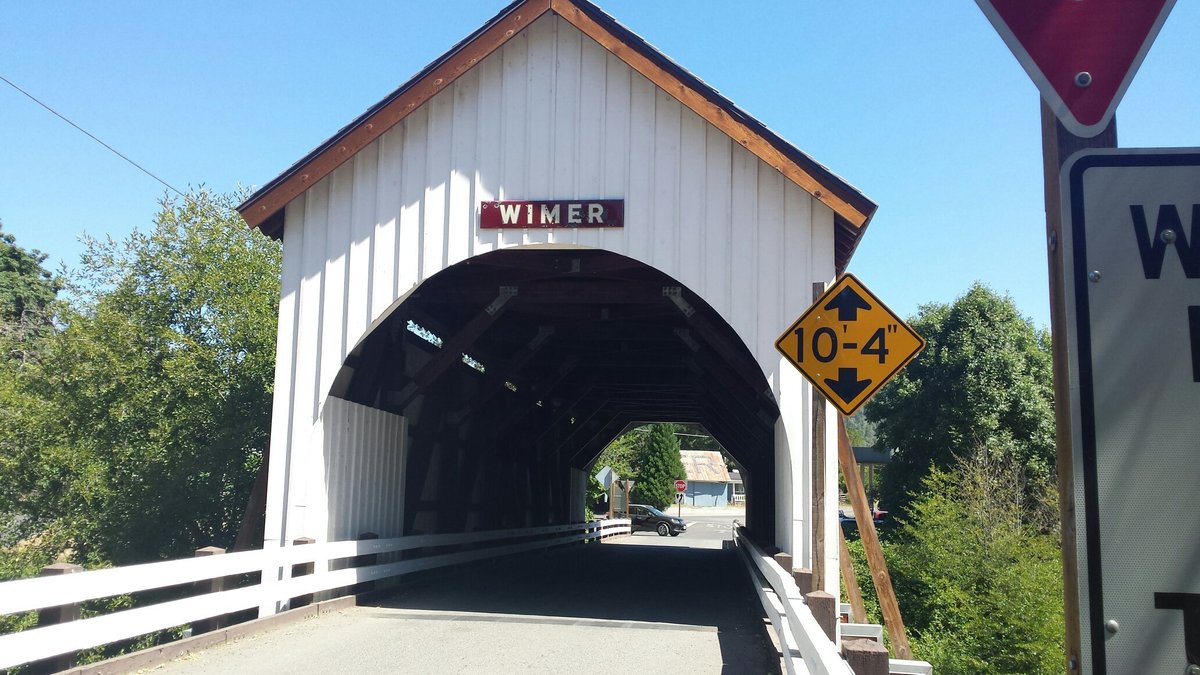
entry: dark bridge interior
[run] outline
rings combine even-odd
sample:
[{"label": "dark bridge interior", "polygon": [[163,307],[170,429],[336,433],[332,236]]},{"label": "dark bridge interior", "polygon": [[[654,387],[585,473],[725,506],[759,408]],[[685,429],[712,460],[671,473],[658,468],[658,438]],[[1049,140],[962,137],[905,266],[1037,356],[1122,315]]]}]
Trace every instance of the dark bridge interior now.
[{"label": "dark bridge interior", "polygon": [[617,254],[585,249],[522,249],[497,251],[460,263],[429,279],[392,310],[350,354],[330,394],[408,417],[411,442],[405,474],[405,533],[436,533],[570,522],[570,468],[587,469],[604,447],[630,424],[641,422],[686,422],[703,424],[744,469],[749,525],[761,542],[771,542],[774,531],[774,425],[779,413],[762,372],[734,330],[699,297],[656,269]]}]

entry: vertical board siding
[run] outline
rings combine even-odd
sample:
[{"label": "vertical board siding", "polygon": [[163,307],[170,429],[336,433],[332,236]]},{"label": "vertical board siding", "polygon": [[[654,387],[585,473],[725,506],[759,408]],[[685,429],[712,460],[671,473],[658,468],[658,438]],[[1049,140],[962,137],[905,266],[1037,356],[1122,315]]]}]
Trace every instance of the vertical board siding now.
[{"label": "vertical board siding", "polygon": [[[786,366],[772,347],[775,338],[809,303],[811,282],[833,278],[833,212],[589,38],[552,14],[544,15],[286,208],[279,356],[277,375],[272,457],[283,456],[282,466],[272,465],[269,525],[308,501],[300,494],[285,495],[279,479],[288,474],[290,486],[314,484],[300,479],[307,463],[290,461],[293,453],[312,452],[313,428],[332,381],[348,353],[373,324],[423,280],[476,254],[527,244],[585,245],[622,254],[656,267],[704,298],[741,336],[779,398],[806,399],[807,383],[780,374]],[[624,229],[479,230],[480,200],[611,198],[625,201]],[[376,491],[393,466],[380,455],[327,466],[329,501],[344,484],[370,485]],[[385,447],[395,427],[351,414],[349,424],[376,424],[368,430],[323,435],[322,443],[348,443],[347,447]],[[794,436],[806,428],[799,417],[785,424],[795,456],[809,443]],[[374,519],[372,507],[353,502],[354,519]],[[338,519],[330,530],[352,526]],[[802,418],[812,412],[797,401]]]},{"label": "vertical board siding", "polygon": [[340,399],[331,397],[325,405],[321,421],[324,430],[322,448],[325,459],[325,488],[329,514],[326,527],[319,535],[330,541],[354,539],[364,532],[373,532],[384,538],[401,536],[403,521],[403,462],[405,453],[406,421],[403,417]]},{"label": "vertical board siding", "polygon": [[[372,264],[369,283],[371,302],[369,324],[382,314],[398,294],[397,279],[397,233],[400,209],[402,155],[393,149],[402,147],[402,129],[393,129],[382,136],[379,141],[377,155],[378,167],[375,214],[363,214],[363,222],[374,222],[374,234],[372,240]],[[356,343],[362,336],[348,331],[352,343]]]}]

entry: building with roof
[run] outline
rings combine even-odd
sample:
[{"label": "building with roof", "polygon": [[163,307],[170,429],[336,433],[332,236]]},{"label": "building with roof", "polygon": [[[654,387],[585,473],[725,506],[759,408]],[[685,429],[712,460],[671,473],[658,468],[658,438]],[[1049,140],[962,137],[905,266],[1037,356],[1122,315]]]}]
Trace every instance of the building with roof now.
[{"label": "building with roof", "polygon": [[[836,527],[836,503],[814,513],[811,469],[815,437],[833,447],[834,425],[815,427],[812,387],[774,348],[774,339],[811,301],[812,284],[829,282],[844,269],[877,207],[859,191],[586,0],[518,0],[248,198],[238,209],[249,225],[283,241],[282,279],[264,545],[271,547],[303,537],[325,540],[508,528],[568,522],[582,517],[589,467],[606,443],[632,423],[659,421],[703,424],[744,470],[748,528],[759,541],[791,553],[798,565],[838,570],[836,546],[817,548],[816,521],[829,533]],[[836,494],[836,453],[826,453],[823,494]],[[826,590],[838,591],[837,573],[826,574]]]},{"label": "building with roof", "polygon": [[720,451],[688,450],[681,450],[680,454],[686,474],[687,488],[684,494],[684,503],[693,506],[725,506],[731,503],[733,482]]}]

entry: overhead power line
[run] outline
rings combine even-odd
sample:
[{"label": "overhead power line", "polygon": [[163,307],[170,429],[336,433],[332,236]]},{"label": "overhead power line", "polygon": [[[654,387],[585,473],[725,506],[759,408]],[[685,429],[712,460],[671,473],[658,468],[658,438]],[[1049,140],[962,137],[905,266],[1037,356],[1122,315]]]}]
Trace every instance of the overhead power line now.
[{"label": "overhead power line", "polygon": [[184,193],[100,139],[48,105],[0,74],[0,81],[4,82],[40,106],[90,138],[125,161],[178,195],[185,197]]}]

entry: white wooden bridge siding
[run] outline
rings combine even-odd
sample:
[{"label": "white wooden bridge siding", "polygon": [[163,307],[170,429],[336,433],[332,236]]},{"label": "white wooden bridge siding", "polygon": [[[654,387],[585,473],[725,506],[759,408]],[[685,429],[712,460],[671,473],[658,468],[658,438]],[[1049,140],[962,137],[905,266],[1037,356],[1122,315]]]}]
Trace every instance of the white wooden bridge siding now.
[{"label": "white wooden bridge siding", "polygon": [[[497,249],[531,245],[584,246],[625,254],[667,273],[707,300],[744,340],[762,368],[784,413],[777,427],[778,543],[802,561],[808,559],[811,394],[808,385],[772,348],[775,337],[810,304],[812,281],[830,281],[834,275],[834,213],[566,22],[548,13],[286,207],[283,277],[266,535],[268,544],[301,536],[352,536],[366,525],[326,514],[385,497],[399,509],[402,500],[398,461],[404,444],[404,423],[383,414],[332,412],[327,392],[346,356],[373,323],[420,282],[458,262]],[[480,200],[624,198],[624,229],[479,230]],[[826,494],[836,494],[836,453],[829,452]],[[327,466],[322,446],[339,449],[337,467]],[[384,464],[391,468],[368,487],[362,480]],[[336,428],[318,423],[322,414],[338,416]],[[826,532],[837,531],[832,509],[826,516]]]}]

